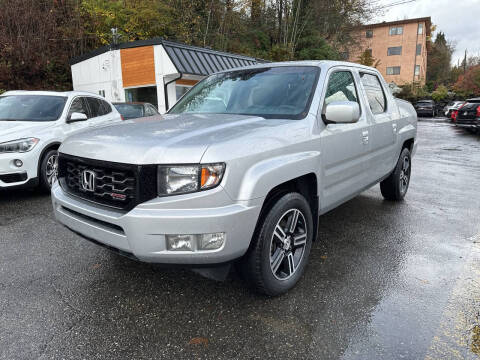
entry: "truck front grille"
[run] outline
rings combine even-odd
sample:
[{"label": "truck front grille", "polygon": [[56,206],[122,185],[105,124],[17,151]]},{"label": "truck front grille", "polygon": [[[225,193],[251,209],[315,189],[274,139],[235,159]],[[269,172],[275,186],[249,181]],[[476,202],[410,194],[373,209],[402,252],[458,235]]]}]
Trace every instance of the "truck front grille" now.
[{"label": "truck front grille", "polygon": [[106,206],[122,210],[130,210],[138,204],[156,197],[156,175],[155,166],[149,165],[135,165],[102,161],[71,156],[63,154],[59,154],[59,183],[65,191],[80,198]]}]

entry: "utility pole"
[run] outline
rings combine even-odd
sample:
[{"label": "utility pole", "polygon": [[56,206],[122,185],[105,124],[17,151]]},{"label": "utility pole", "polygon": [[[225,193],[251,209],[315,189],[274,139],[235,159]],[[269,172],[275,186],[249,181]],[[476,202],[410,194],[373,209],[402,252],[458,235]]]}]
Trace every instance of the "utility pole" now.
[{"label": "utility pole", "polygon": [[467,61],[467,49],[465,49],[464,61],[463,64],[464,70],[464,74],[466,73]]}]

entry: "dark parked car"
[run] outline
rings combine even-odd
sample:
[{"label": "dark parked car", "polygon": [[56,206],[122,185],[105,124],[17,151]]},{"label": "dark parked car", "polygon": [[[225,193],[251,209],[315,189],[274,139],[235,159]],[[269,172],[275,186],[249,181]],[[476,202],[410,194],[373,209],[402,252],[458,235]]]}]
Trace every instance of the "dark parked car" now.
[{"label": "dark parked car", "polygon": [[429,116],[433,117],[437,114],[435,102],[432,100],[419,100],[414,106],[418,116]]},{"label": "dark parked car", "polygon": [[465,128],[472,132],[478,132],[480,129],[480,98],[467,99],[464,105],[459,108],[457,113],[455,122],[457,126]]},{"label": "dark parked car", "polygon": [[124,120],[132,119],[136,118],[147,117],[157,115],[159,114],[158,110],[150,103],[134,102],[127,102],[123,103],[112,103],[118,111],[123,116]]}]

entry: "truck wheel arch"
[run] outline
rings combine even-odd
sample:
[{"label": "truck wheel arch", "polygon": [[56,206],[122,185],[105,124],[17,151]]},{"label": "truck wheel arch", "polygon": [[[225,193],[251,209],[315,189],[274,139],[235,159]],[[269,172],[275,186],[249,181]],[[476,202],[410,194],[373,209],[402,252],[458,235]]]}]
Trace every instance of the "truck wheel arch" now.
[{"label": "truck wheel arch", "polygon": [[[318,209],[319,205],[318,188],[318,183],[316,174],[312,173],[308,173],[277,185],[269,191],[264,200],[260,214],[257,220],[257,225],[255,231],[257,231],[258,225],[263,223],[263,219],[271,208],[276,202],[280,198],[284,195],[290,192],[297,192],[304,196],[310,205],[313,218],[313,226],[315,235],[318,231],[318,221],[319,213]],[[316,241],[316,234],[312,239]]]}]

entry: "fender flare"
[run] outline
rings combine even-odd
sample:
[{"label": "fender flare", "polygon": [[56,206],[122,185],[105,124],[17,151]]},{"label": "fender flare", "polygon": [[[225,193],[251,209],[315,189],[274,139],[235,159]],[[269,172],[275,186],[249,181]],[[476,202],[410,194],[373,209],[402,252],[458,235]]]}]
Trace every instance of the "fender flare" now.
[{"label": "fender flare", "polygon": [[[313,170],[318,168],[320,163],[320,151],[307,151],[278,156],[263,160],[255,164],[248,169],[243,177],[237,196],[237,200],[248,200],[265,197],[272,189],[279,185],[305,175],[313,173],[317,173]],[[316,192],[318,193],[318,178]]]}]

